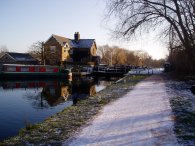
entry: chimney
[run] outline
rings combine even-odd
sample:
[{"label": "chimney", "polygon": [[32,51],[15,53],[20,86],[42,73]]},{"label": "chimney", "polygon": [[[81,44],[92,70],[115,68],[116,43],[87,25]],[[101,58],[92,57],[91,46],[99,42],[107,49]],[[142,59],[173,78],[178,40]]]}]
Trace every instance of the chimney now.
[{"label": "chimney", "polygon": [[79,32],[75,32],[74,36],[74,40],[78,42],[80,38],[80,36]]}]

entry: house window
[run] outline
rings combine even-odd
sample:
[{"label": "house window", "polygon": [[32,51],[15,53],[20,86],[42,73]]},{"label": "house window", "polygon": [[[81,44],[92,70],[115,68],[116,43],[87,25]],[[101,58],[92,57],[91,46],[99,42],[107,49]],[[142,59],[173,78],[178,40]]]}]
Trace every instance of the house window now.
[{"label": "house window", "polygon": [[56,47],[57,46],[50,46],[50,51],[51,53],[55,53]]}]

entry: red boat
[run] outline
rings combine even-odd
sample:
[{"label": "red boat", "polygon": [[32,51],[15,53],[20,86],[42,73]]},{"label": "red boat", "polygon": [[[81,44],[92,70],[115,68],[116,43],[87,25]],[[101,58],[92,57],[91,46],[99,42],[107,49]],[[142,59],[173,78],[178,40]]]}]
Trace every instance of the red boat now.
[{"label": "red boat", "polygon": [[47,78],[71,78],[72,74],[70,70],[66,69],[61,69],[61,68],[57,66],[41,65],[29,65],[11,64],[4,64],[1,71],[0,72],[0,79],[4,79],[2,80],[9,79],[14,79],[23,78],[30,79],[34,78],[38,79]]}]

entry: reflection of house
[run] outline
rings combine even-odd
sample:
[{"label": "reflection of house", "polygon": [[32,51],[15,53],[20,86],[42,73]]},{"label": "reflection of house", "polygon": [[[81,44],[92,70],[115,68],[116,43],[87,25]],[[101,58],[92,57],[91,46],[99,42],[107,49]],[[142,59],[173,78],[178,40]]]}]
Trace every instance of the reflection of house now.
[{"label": "reflection of house", "polygon": [[72,94],[74,95],[75,93],[78,94],[86,96],[87,95],[92,95],[96,94],[95,84],[93,78],[82,78],[84,79],[80,78],[81,79],[77,78],[73,78],[72,87]]},{"label": "reflection of house", "polygon": [[50,106],[53,106],[58,105],[58,104],[63,102],[68,99],[69,95],[70,95],[69,86],[65,85],[60,85],[62,86],[52,87],[47,87],[43,88],[42,92],[42,96],[43,94],[45,98]]},{"label": "reflection of house", "polygon": [[99,58],[96,54],[97,48],[96,43],[94,39],[80,39],[80,35],[79,32],[76,32],[73,39],[66,38],[61,36],[53,35],[45,42],[44,46],[45,58],[46,64],[50,64],[52,65],[57,64],[60,62],[72,62],[88,64],[93,64],[98,62],[98,58]]},{"label": "reflection of house", "polygon": [[37,60],[30,55],[31,54],[25,53],[19,53],[7,52],[5,53],[0,58],[0,63],[3,64],[38,64],[38,60]]}]

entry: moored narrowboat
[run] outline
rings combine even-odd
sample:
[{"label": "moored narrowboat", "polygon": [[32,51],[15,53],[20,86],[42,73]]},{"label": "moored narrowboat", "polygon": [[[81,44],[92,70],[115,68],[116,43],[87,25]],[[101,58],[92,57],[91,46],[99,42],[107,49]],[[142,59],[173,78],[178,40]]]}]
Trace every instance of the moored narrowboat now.
[{"label": "moored narrowboat", "polygon": [[7,79],[16,79],[20,78],[24,79],[32,79],[37,78],[35,79],[52,78],[64,78],[68,79],[71,78],[71,71],[67,69],[61,69],[61,68],[57,66],[41,65],[30,65],[12,64],[3,64],[2,69],[0,72],[0,79],[6,80]]},{"label": "moored narrowboat", "polygon": [[121,66],[117,67],[102,66],[98,66],[94,68],[93,73],[94,76],[110,77],[112,77],[123,76],[129,72],[130,68],[126,67],[119,67]]}]

